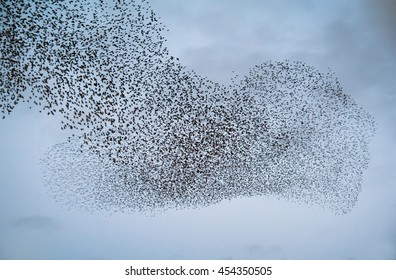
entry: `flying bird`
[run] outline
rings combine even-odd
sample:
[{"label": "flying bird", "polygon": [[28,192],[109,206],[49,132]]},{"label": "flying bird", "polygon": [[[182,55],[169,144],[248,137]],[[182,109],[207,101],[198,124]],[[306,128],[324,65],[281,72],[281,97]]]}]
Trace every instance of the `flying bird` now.
[{"label": "flying bird", "polygon": [[241,196],[272,195],[298,202],[313,203],[340,213],[349,212],[356,203],[361,187],[362,175],[369,162],[368,145],[374,132],[374,119],[345,93],[333,73],[322,73],[300,61],[269,61],[252,67],[246,76],[231,78],[231,85],[222,85],[185,68],[166,48],[165,27],[146,1],[94,1],[80,0],[48,1],[31,0],[27,1],[1,1],[0,56],[1,83],[0,88],[0,109],[3,119],[21,102],[32,103],[45,113],[62,117],[62,130],[71,130],[75,136],[71,136],[67,142],[54,145],[41,160],[46,179],[54,197],[67,204],[93,210],[106,209],[141,211],[168,208],[198,207]]}]

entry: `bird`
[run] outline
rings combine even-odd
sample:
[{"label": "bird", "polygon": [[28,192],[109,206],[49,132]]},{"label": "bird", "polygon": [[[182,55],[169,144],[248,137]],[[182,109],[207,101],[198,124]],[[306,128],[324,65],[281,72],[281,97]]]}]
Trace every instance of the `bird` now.
[{"label": "bird", "polygon": [[82,208],[97,209],[115,208],[121,211],[145,211],[164,208],[203,207],[223,200],[252,195],[275,195],[294,200],[320,205],[338,213],[348,212],[355,206],[361,186],[361,176],[369,161],[368,145],[375,130],[374,119],[345,93],[340,83],[331,71],[323,73],[300,61],[269,61],[253,66],[245,76],[235,74],[229,85],[223,85],[186,68],[175,55],[169,53],[164,33],[166,28],[147,1],[142,0],[108,1],[69,0],[59,1],[22,0],[1,2],[0,12],[4,17],[0,31],[0,67],[3,83],[0,89],[0,111],[4,120],[21,101],[37,107],[45,114],[61,116],[61,129],[74,133],[67,142],[56,144],[47,152],[41,162],[46,174],[45,178],[54,196],[73,206],[80,204]]}]

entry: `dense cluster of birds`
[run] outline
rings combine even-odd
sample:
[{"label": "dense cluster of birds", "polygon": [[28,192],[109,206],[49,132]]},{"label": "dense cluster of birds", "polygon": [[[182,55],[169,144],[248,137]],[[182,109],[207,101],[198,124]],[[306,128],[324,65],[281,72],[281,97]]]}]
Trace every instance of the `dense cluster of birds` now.
[{"label": "dense cluster of birds", "polygon": [[165,27],[145,0],[90,1],[86,0],[43,1],[39,0],[19,1],[0,0],[0,7],[0,84],[0,110],[4,119],[22,101],[39,108],[40,112],[62,116],[62,129],[69,129],[74,132],[67,142],[56,145],[49,150],[42,161],[46,180],[54,197],[70,206],[94,209],[143,211],[156,209],[203,206],[240,196],[272,195],[300,202],[315,204],[343,213],[350,211],[355,204],[360,191],[363,172],[369,161],[368,145],[374,130],[374,120],[348,96],[332,73],[321,73],[314,68],[297,61],[271,61],[256,66],[241,80],[233,79],[231,85],[221,85],[186,69],[168,52],[163,34]]}]

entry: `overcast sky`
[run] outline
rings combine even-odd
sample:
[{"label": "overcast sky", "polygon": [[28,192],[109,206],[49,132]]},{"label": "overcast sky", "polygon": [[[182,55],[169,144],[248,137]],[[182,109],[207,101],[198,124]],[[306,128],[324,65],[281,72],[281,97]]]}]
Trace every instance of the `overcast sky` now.
[{"label": "overcast sky", "polygon": [[0,122],[0,259],[396,259],[396,82],[394,78],[396,71],[396,1],[340,1],[202,0],[151,0],[152,7],[170,30],[167,34],[169,49],[187,68],[220,83],[228,83],[233,74],[246,75],[250,67],[268,60],[299,60],[325,72],[329,67],[340,80],[345,92],[349,94],[376,119],[377,132],[370,146],[372,158],[366,171],[359,200],[353,211],[345,215],[338,215],[316,208],[267,197],[244,198],[227,201],[201,209],[170,210],[151,216],[147,214],[90,214],[64,209],[53,201],[43,183],[39,162],[48,148],[64,140],[67,135],[60,132],[59,121],[19,106],[11,116]]}]

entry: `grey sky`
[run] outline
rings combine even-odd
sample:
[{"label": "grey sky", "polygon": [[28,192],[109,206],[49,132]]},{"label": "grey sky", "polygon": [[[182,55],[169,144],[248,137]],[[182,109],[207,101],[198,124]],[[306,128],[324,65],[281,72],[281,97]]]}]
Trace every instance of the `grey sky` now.
[{"label": "grey sky", "polygon": [[199,74],[226,84],[234,73],[243,76],[249,68],[268,60],[297,60],[302,61],[322,71],[333,70],[346,91],[374,117],[377,123],[377,131],[371,146],[372,159],[364,175],[364,181],[359,201],[350,214],[337,216],[316,208],[267,197],[246,198],[227,201],[205,208],[178,211],[170,210],[151,216],[147,214],[88,214],[62,208],[49,197],[43,184],[38,162],[48,148],[64,140],[68,134],[60,132],[58,119],[41,115],[21,104],[8,119],[0,121],[0,258],[11,259],[271,259],[396,259],[396,144],[396,95],[395,18],[396,1],[316,1],[202,0],[198,1],[176,0],[151,0],[152,7],[171,31],[166,34],[170,52],[180,58],[180,62]]}]

